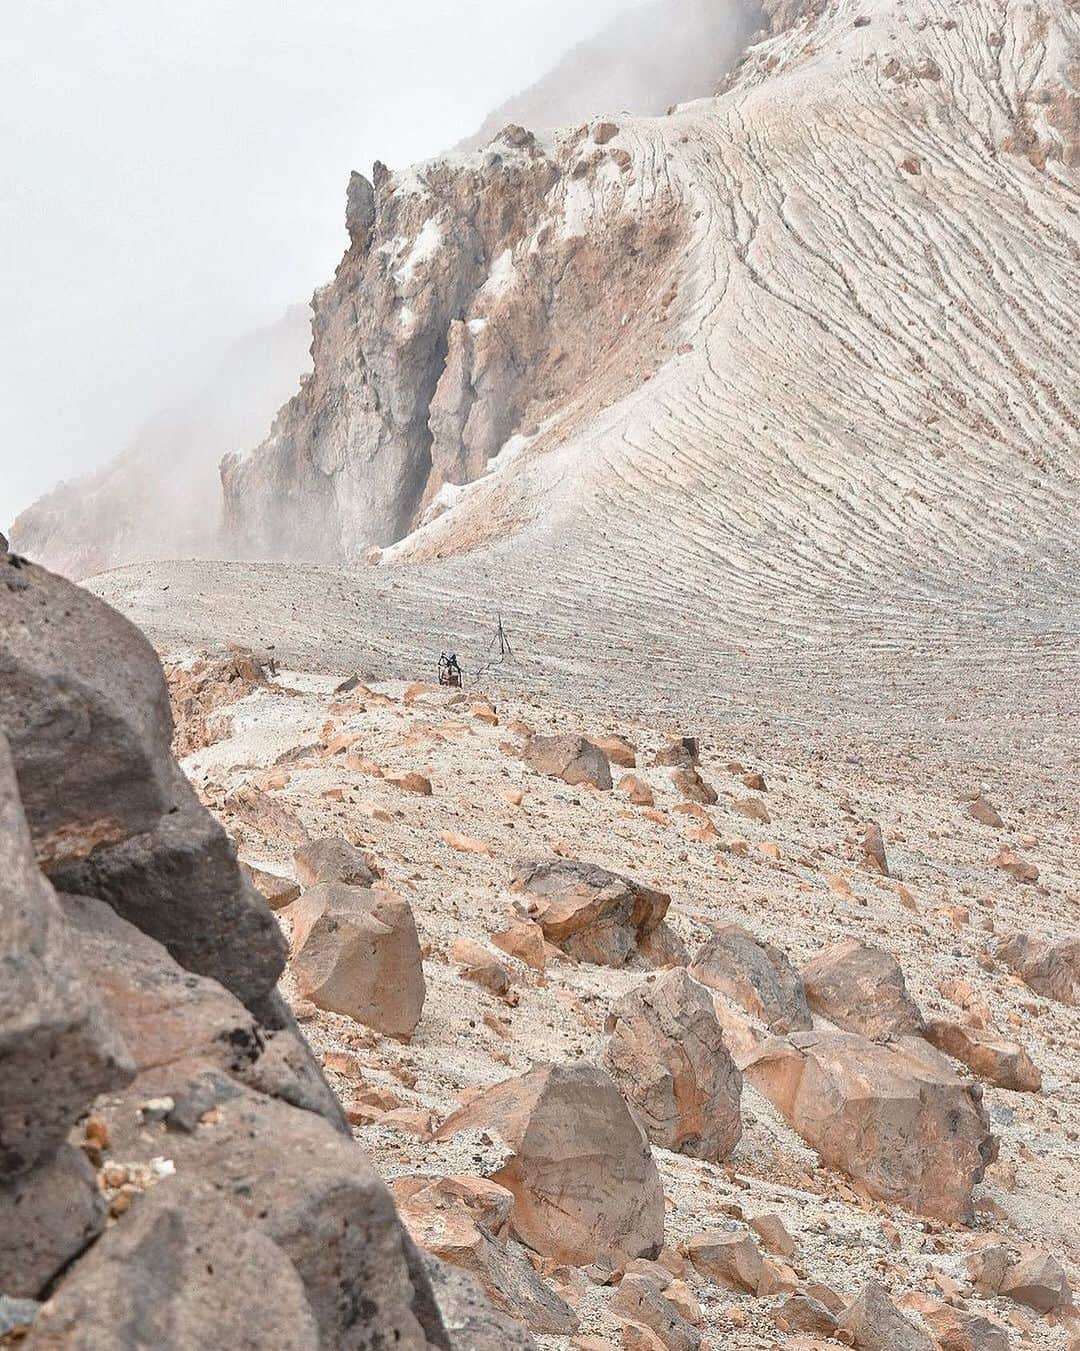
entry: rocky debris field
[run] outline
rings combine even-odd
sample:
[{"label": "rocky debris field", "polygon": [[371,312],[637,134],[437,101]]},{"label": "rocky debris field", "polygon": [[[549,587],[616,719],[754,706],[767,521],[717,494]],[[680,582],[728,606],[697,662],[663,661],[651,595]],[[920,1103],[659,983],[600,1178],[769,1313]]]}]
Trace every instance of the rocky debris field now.
[{"label": "rocky debris field", "polygon": [[[1064,1349],[1079,1344],[1073,1296],[1080,1245],[1077,1045],[1080,961],[1075,908],[1078,845],[1068,788],[986,760],[918,761],[876,748],[836,756],[767,722],[679,727],[515,694],[282,670],[217,707],[213,739],[182,760],[199,796],[232,835],[249,876],[274,908],[290,953],[280,989],[418,1247],[467,1273],[543,1347]],[[207,657],[190,653],[169,668],[178,689]]]}]

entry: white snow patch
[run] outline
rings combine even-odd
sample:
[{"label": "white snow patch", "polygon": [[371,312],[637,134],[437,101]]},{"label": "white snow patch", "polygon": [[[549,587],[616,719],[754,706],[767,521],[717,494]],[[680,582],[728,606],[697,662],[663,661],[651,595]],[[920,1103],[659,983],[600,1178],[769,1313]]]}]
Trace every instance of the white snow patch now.
[{"label": "white snow patch", "polygon": [[508,248],[498,255],[493,262],[487,279],[481,289],[481,294],[498,295],[506,291],[513,283],[515,276],[513,256],[513,250]]},{"label": "white snow patch", "polygon": [[468,332],[473,336],[477,336],[483,332],[488,325],[488,319],[481,317],[475,317],[467,321]]},{"label": "white snow patch", "polygon": [[433,258],[443,243],[442,227],[437,217],[429,217],[417,235],[407,256],[394,273],[394,279],[400,289],[412,280],[416,269]]}]

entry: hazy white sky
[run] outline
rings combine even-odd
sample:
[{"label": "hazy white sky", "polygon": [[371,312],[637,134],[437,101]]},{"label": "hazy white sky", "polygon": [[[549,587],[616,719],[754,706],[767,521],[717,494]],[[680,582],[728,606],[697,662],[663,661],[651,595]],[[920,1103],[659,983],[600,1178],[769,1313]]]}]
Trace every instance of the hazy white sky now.
[{"label": "hazy white sky", "polygon": [[0,528],[53,482],[95,466],[125,444],[144,420],[213,363],[230,340],[271,319],[329,278],[344,246],[344,193],[349,171],[381,158],[394,168],[438,152],[476,128],[490,108],[543,73],[562,52],[621,10],[633,8],[629,0],[411,0],[410,4],[370,0],[7,0],[0,52]]}]

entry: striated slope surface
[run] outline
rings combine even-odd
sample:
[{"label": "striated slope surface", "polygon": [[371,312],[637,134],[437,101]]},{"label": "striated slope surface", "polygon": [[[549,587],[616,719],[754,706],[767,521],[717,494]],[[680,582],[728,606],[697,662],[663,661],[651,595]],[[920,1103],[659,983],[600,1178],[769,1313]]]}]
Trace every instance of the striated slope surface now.
[{"label": "striated slope surface", "polygon": [[852,628],[873,634],[927,626],[1051,622],[1068,596],[1078,423],[1073,342],[1080,305],[1077,96],[1080,17],[1064,0],[1032,6],[839,1],[774,9],[777,34],[750,50],[726,93],[659,119],[621,119],[557,136],[547,149],[515,133],[481,156],[433,164],[403,178],[380,177],[350,251],[317,308],[315,374],[258,452],[225,470],[228,518],[247,548],[262,555],[345,560],[400,539],[388,560],[441,561],[436,587],[452,592],[511,598],[526,586],[550,636],[573,630],[585,596],[607,626],[631,634],[646,614],[663,647],[678,615],[700,611],[703,585],[723,601],[726,635],[747,641],[775,623],[812,641]]}]

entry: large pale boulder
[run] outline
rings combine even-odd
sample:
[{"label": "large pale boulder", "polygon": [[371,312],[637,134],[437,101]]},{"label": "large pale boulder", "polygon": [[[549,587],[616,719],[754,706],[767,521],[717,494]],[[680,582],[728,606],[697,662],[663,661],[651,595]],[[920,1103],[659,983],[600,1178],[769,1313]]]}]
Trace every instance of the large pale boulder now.
[{"label": "large pale boulder", "polygon": [[407,1038],[413,1032],[421,1016],[425,994],[421,955],[415,922],[408,903],[386,891],[354,887],[334,882],[313,886],[285,911],[292,924],[292,953],[290,965],[298,994],[325,1009],[344,1014],[379,1032]]},{"label": "large pale boulder", "polygon": [[605,1262],[616,1265],[636,1256],[653,1256],[663,1244],[664,1207],[662,1186],[645,1133],[629,1111],[613,1080],[599,1067],[582,1062],[539,1066],[524,1076],[509,1079],[477,1095],[445,1120],[436,1137],[442,1140],[469,1129],[501,1139],[508,1152],[507,1160],[489,1176],[515,1194],[511,1229],[526,1245],[557,1261],[577,1265]]},{"label": "large pale boulder", "polygon": [[1074,1006],[1080,1003],[1080,938],[1053,942],[1022,933],[1014,932],[1000,939],[996,946],[996,957],[1016,974],[1034,991],[1065,1004]]},{"label": "large pale boulder", "polygon": [[559,778],[571,785],[588,785],[604,790],[612,789],[612,779],[608,757],[596,744],[581,736],[570,735],[532,736],[522,750],[522,759],[532,768],[546,775]]},{"label": "large pale boulder", "polygon": [[607,1025],[611,1035],[604,1057],[608,1069],[638,1115],[653,1144],[714,1162],[727,1156],[742,1136],[739,1104],[743,1080],[728,1051],[709,994],[681,968],[674,968],[639,985],[614,1004]]},{"label": "large pale boulder", "polygon": [[813,1012],[820,1014],[842,1029],[874,1039],[892,1036],[919,1035],[923,1029],[922,1015],[907,990],[902,969],[894,956],[883,950],[852,939],[839,942],[822,951],[803,966],[802,975],[808,1004]]},{"label": "large pale boulder", "polygon": [[936,1049],[962,1062],[978,1077],[996,1086],[1014,1091],[1037,1092],[1041,1089],[1041,1074],[1022,1045],[989,1031],[982,1030],[945,1019],[932,1019],[926,1024],[925,1037]]},{"label": "large pale boulder", "polygon": [[148,1347],[273,1347],[282,1351],[319,1351],[319,1332],[297,1270],[279,1247],[207,1184],[171,1177],[140,1198],[76,1265],[40,1312],[26,1346],[38,1351],[77,1347],[82,1351],[134,1351]]},{"label": "large pale boulder", "polygon": [[22,1174],[50,1156],[63,1141],[70,1127],[97,1094],[123,1085],[131,1079],[134,1069],[126,1046],[72,961],[63,918],[54,891],[37,868],[7,743],[0,731],[0,1183]]},{"label": "large pale boulder", "polygon": [[657,929],[667,912],[671,897],[627,877],[588,863],[562,858],[523,860],[512,866],[511,889],[528,894],[530,915],[540,925],[547,941],[579,960],[618,967],[624,966],[639,950],[639,945]]},{"label": "large pale boulder", "polygon": [[911,1037],[900,1044],[879,1044],[853,1033],[809,1033],[767,1040],[744,1066],[744,1077],[769,1098],[793,1128],[830,1164],[857,1180],[874,1197],[941,1220],[969,1222],[973,1218],[971,1189],[995,1154],[980,1087],[958,1079],[946,1060],[925,1043]]},{"label": "large pale boulder", "polygon": [[813,1026],[801,978],[782,950],[757,938],[739,925],[729,924],[719,929],[699,951],[690,967],[690,974],[701,983],[732,998],[778,1033],[809,1029]]}]

